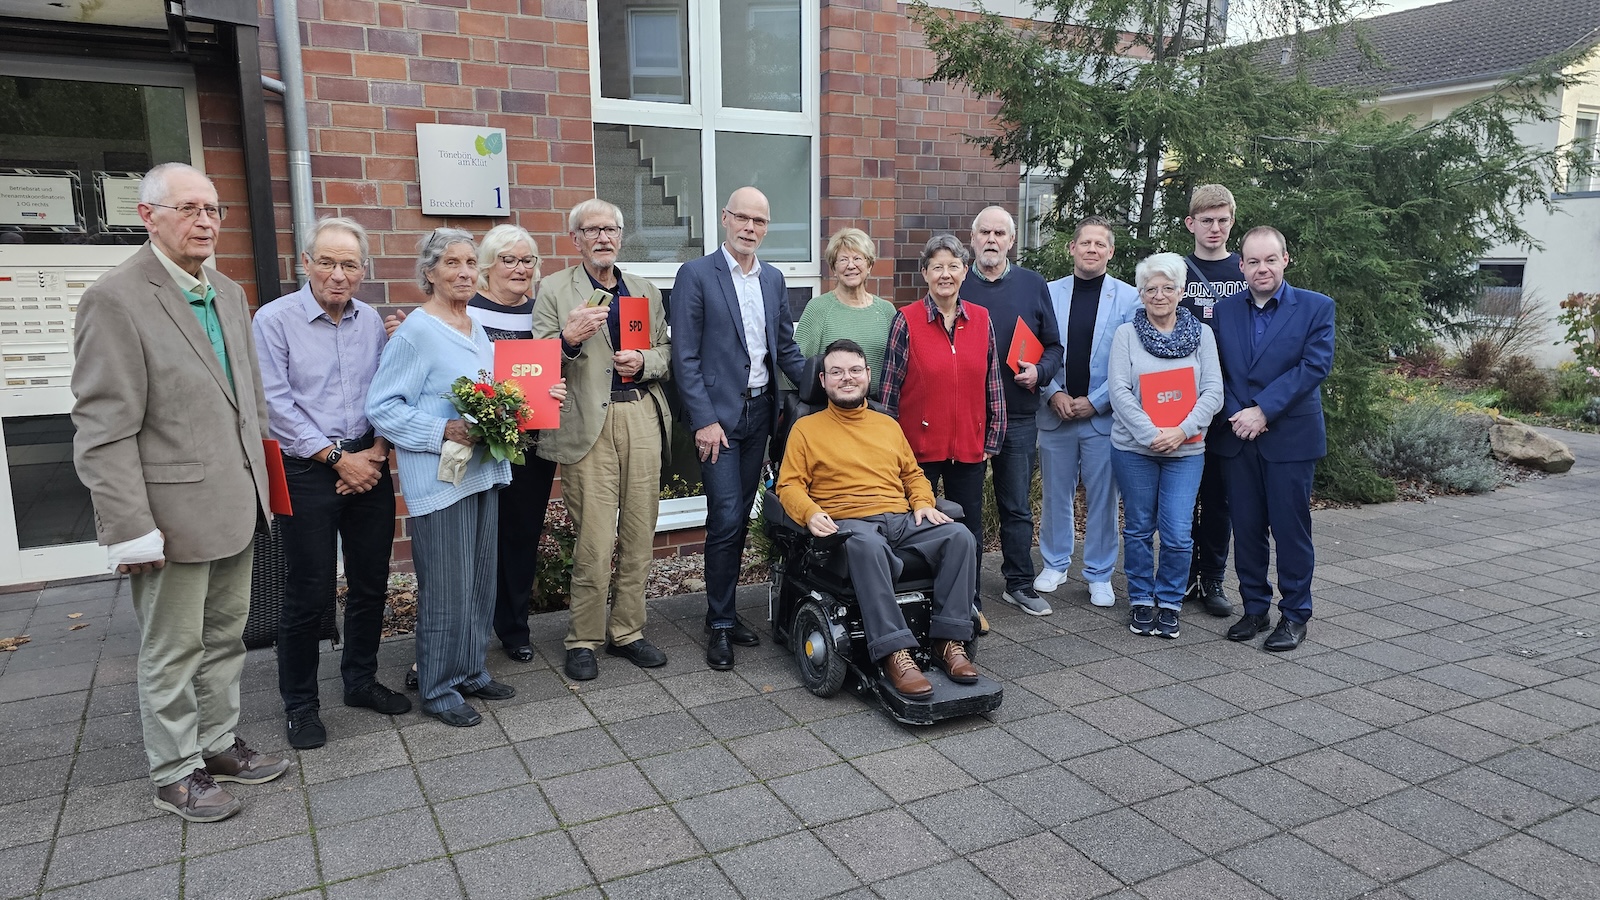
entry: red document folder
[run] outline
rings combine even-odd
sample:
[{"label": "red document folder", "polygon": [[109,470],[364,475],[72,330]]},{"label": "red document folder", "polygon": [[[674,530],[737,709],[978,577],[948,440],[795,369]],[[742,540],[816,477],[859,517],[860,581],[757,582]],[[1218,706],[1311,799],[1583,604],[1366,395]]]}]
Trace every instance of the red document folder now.
[{"label": "red document folder", "polygon": [[[620,335],[618,351],[643,351],[651,348],[650,330],[649,303],[647,298],[623,296],[618,299],[619,309],[619,327]],[[625,382],[633,382],[633,378],[622,375],[621,380]]]},{"label": "red document folder", "polygon": [[1043,344],[1019,316],[1017,320],[1011,344],[1009,357],[1007,363],[1014,373],[1020,374],[1022,361],[1036,366],[1042,356]]},{"label": "red document folder", "polygon": [[520,424],[523,430],[554,428],[560,425],[560,403],[549,394],[550,387],[561,378],[561,354],[560,339],[504,340],[494,343],[494,367],[493,376],[496,381],[511,380],[519,385],[533,414]]},{"label": "red document folder", "polygon": [[273,515],[293,516],[292,507],[281,450],[280,443],[273,439],[263,439],[263,448],[269,484],[269,508]]},{"label": "red document folder", "polygon": [[[1157,428],[1178,427],[1192,411],[1197,401],[1196,369],[1188,366],[1140,375],[1139,389],[1141,406]],[[1198,434],[1184,442],[1191,443],[1201,439]]]}]

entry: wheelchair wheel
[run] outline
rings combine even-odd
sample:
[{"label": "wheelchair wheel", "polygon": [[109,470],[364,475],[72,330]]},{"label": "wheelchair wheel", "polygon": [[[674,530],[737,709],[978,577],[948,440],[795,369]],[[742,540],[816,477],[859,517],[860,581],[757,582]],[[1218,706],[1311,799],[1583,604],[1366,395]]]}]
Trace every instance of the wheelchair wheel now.
[{"label": "wheelchair wheel", "polygon": [[794,653],[804,685],[813,694],[820,697],[831,697],[841,689],[848,671],[847,662],[834,643],[832,623],[817,600],[808,600],[797,610],[791,635],[794,646]]}]

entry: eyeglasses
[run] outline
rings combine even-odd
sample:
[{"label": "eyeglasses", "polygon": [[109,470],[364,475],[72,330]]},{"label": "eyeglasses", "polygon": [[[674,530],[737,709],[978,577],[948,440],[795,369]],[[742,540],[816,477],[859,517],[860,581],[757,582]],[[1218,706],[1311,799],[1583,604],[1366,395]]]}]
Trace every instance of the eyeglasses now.
[{"label": "eyeglasses", "polygon": [[182,218],[193,219],[203,212],[212,218],[219,222],[226,219],[228,210],[227,206],[186,204],[181,206],[175,206],[157,203],[149,203],[150,206],[171,209],[177,211]]},{"label": "eyeglasses", "polygon": [[348,260],[342,261],[326,258],[319,258],[312,261],[312,267],[320,273],[327,274],[331,273],[336,269],[342,270],[347,276],[356,277],[363,273],[365,267],[362,262]]},{"label": "eyeglasses", "polygon": [[531,268],[537,264],[539,258],[532,256],[522,256],[500,255],[497,260],[508,269],[514,269],[519,265]]},{"label": "eyeglasses", "polygon": [[612,225],[610,226],[588,226],[579,228],[577,231],[587,238],[592,239],[599,238],[602,234],[607,237],[614,238],[620,235],[622,228]]},{"label": "eyeglasses", "polygon": [[836,380],[842,380],[847,377],[853,380],[859,380],[866,377],[868,371],[866,367],[862,366],[856,366],[847,369],[841,368],[833,368],[827,369],[825,374],[831,379]]},{"label": "eyeglasses", "polygon": [[1180,292],[1176,285],[1167,284],[1165,285],[1151,285],[1144,287],[1141,291],[1142,294],[1148,296],[1177,296]]},{"label": "eyeglasses", "polygon": [[758,229],[762,229],[767,228],[770,223],[769,219],[757,216],[750,216],[740,213],[736,213],[724,208],[723,213],[731,218],[736,225],[742,228],[748,225],[752,225]]},{"label": "eyeglasses", "polygon": [[960,274],[965,268],[963,264],[959,263],[952,263],[950,264],[934,264],[926,267],[925,272],[930,275],[937,276],[947,274]]},{"label": "eyeglasses", "polygon": [[1231,225],[1234,220],[1230,217],[1202,217],[1195,220],[1197,224],[1203,228],[1208,229],[1219,226],[1225,228]]}]

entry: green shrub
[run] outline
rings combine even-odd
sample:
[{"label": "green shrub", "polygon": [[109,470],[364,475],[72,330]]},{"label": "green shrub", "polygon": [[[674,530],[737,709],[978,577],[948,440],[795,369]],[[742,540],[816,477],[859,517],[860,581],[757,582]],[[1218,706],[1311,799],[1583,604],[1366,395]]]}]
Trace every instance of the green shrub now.
[{"label": "green shrub", "polygon": [[575,527],[561,500],[557,499],[549,502],[546,515],[545,526],[538,543],[535,584],[530,606],[531,612],[544,612],[568,608],[576,538]]},{"label": "green shrub", "polygon": [[1559,401],[1581,401],[1586,407],[1588,398],[1599,393],[1595,380],[1585,371],[1584,367],[1573,361],[1567,361],[1559,364],[1556,371],[1554,390]]},{"label": "green shrub", "polygon": [[1526,412],[1537,412],[1548,402],[1552,394],[1551,381],[1544,373],[1535,368],[1531,359],[1522,355],[1515,355],[1506,359],[1495,373],[1495,384],[1504,394],[1504,404],[1513,409]]},{"label": "green shrub", "polygon": [[1416,400],[1399,406],[1394,412],[1386,429],[1362,442],[1361,451],[1380,473],[1391,478],[1425,487],[1431,484],[1451,490],[1478,493],[1493,489],[1500,482],[1497,468],[1489,457],[1488,440],[1489,419],[1483,415],[1459,412],[1451,406],[1428,400]]},{"label": "green shrub", "polygon": [[1491,339],[1481,337],[1472,340],[1466,345],[1456,363],[1456,372],[1463,377],[1473,379],[1482,379],[1489,376],[1499,361],[1500,349]]}]

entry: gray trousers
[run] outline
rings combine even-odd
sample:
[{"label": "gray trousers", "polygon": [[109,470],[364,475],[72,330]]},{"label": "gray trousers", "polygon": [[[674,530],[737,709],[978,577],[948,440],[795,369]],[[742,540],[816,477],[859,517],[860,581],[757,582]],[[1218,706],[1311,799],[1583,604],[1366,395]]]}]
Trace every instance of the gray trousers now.
[{"label": "gray trousers", "polygon": [[498,509],[498,488],[470,495],[445,508],[408,519],[418,586],[416,643],[419,689],[425,711],[437,713],[465,703],[461,692],[479,689],[492,679],[486,667],[486,649],[490,636],[496,593]]},{"label": "gray trousers", "polygon": [[858,519],[835,520],[840,530],[853,535],[844,545],[850,577],[861,611],[871,658],[878,660],[896,651],[918,646],[895,600],[893,582],[903,564],[891,553],[894,548],[915,551],[928,560],[934,572],[933,609],[928,636],[934,639],[966,641],[972,639],[971,599],[974,595],[976,579],[974,540],[970,531],[958,523],[918,525],[912,513],[885,513]]}]

